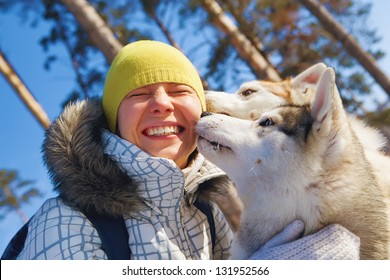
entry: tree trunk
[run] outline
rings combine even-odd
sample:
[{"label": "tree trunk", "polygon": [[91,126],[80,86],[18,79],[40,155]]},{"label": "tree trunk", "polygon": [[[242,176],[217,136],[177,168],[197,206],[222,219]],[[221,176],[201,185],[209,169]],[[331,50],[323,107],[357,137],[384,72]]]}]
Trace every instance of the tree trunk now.
[{"label": "tree trunk", "polygon": [[375,60],[370,54],[363,50],[352,36],[348,34],[342,26],[337,22],[336,22],[332,16],[321,4],[314,0],[299,0],[319,21],[323,26],[325,30],[331,34],[342,44],[349,54],[357,60],[371,75],[390,97],[390,80],[382,70],[380,69]]},{"label": "tree trunk", "polygon": [[60,0],[69,10],[75,17],[79,23],[83,28],[89,35],[92,41],[97,48],[101,50],[104,55],[109,63],[113,62],[112,61],[123,46],[115,37],[113,33],[107,24],[103,20],[92,5],[91,5],[85,0]]},{"label": "tree trunk", "polygon": [[[241,15],[239,9],[237,9],[233,6],[231,1],[226,1],[225,4],[227,7],[227,9],[231,14],[236,22],[241,26],[248,27],[244,29],[250,29],[254,30],[258,27],[257,25],[249,24],[244,16]],[[275,71],[277,71],[275,67],[271,64],[269,59],[268,59],[267,55],[264,51],[263,45],[260,40],[256,35],[256,37],[250,34],[248,34],[242,31],[242,27],[240,31],[244,34],[244,35],[251,43],[264,57],[271,66],[274,67]]]},{"label": "tree trunk", "polygon": [[5,57],[1,51],[0,53],[0,71],[4,76],[10,85],[12,86],[29,110],[42,126],[45,129],[49,127],[50,121],[46,113],[40,105],[35,99],[19,77],[16,72],[12,67]]},{"label": "tree trunk", "polygon": [[223,10],[217,2],[213,0],[200,0],[200,2],[203,7],[209,15],[215,25],[230,38],[231,42],[238,52],[243,59],[247,61],[249,65],[254,72],[259,78],[268,80],[273,81],[280,81],[281,79],[278,73],[275,69],[250,41],[246,36],[242,34],[234,23],[229,17],[225,15]]}]

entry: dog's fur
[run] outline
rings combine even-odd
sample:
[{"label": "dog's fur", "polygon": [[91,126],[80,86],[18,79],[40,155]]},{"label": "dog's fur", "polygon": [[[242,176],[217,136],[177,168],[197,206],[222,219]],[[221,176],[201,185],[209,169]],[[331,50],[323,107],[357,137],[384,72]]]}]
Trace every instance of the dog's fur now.
[{"label": "dog's fur", "polygon": [[289,104],[300,105],[308,103],[311,99],[315,92],[317,84],[326,67],[324,63],[318,63],[294,78],[289,78],[281,82],[252,81],[242,84],[237,92],[233,94],[223,92],[211,91],[206,91],[206,97],[207,109],[209,112],[220,113],[243,119],[250,119],[254,120],[259,118],[261,114],[274,108],[280,105]]},{"label": "dog's fur", "polygon": [[[289,78],[281,82],[252,81],[242,84],[238,91],[233,94],[223,92],[209,91],[206,92],[206,99],[207,107],[209,112],[225,114],[234,117],[254,120],[259,118],[263,112],[272,110],[278,106],[287,104],[300,105],[309,103],[313,98],[319,79],[327,67],[324,63],[318,63],[304,71],[295,78]],[[365,122],[349,115],[349,122],[356,135],[363,146],[366,158],[370,163],[382,191],[386,198],[388,204],[390,205],[390,157],[386,156],[387,140],[378,130],[368,126]]]},{"label": "dog's fur", "polygon": [[[389,259],[390,244],[389,209],[370,164],[366,158],[363,146],[352,128],[351,122],[344,110],[335,82],[334,70],[326,67],[320,74],[315,83],[310,84],[307,91],[313,91],[309,98],[302,97],[302,105],[283,105],[261,115],[260,119],[253,121],[240,119],[220,114],[214,114],[202,117],[195,126],[199,136],[198,147],[201,153],[226,172],[236,185],[244,206],[240,227],[232,244],[232,259],[246,259],[255,252],[273,236],[295,219],[301,219],[305,224],[305,235],[312,233],[329,224],[341,224],[359,237],[361,242],[360,255],[361,259]],[[302,80],[296,84],[302,91],[302,86],[306,87]],[[294,96],[294,90],[289,92]],[[278,102],[287,98],[282,97]]]}]

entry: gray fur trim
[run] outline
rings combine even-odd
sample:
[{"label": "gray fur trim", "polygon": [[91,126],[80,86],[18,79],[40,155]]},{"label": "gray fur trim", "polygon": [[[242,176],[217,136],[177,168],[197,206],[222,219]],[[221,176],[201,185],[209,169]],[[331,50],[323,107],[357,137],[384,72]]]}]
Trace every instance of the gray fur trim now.
[{"label": "gray fur trim", "polygon": [[216,202],[216,195],[228,196],[232,196],[231,189],[235,188],[233,184],[228,178],[226,175],[225,176],[221,176],[219,177],[213,178],[200,184],[198,188],[198,194],[199,198],[203,201],[208,201],[210,200]]},{"label": "gray fur trim", "polygon": [[104,154],[104,145],[102,137],[102,129],[107,127],[100,100],[96,98],[91,100],[79,101],[67,106],[61,116],[47,130],[42,149],[44,162],[47,167],[55,189],[68,204],[82,211],[86,211],[91,207],[102,213],[120,215],[138,210],[143,205],[137,191],[137,184],[123,172],[110,157]]}]

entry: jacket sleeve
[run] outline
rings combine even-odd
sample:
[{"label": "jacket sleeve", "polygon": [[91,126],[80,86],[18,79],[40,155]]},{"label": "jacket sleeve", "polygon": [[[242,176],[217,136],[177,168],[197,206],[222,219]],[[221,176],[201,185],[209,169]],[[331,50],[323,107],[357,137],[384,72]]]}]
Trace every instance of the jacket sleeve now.
[{"label": "jacket sleeve", "polygon": [[53,198],[46,201],[36,213],[30,222],[28,232],[22,252],[19,254],[18,259],[45,260],[70,260],[103,259],[107,259],[106,254],[101,249],[101,241],[96,230],[89,221],[82,213],[75,210],[66,205],[58,198]]},{"label": "jacket sleeve", "polygon": [[230,256],[229,252],[231,244],[233,237],[233,233],[224,215],[220,209],[215,203],[211,203],[213,215],[214,215],[215,226],[216,238],[215,246],[213,252],[213,260],[227,260]]}]

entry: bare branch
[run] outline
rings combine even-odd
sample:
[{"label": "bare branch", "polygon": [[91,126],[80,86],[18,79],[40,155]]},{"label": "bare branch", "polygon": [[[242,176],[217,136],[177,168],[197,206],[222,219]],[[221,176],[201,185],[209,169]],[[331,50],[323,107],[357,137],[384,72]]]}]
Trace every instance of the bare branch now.
[{"label": "bare branch", "polygon": [[79,23],[83,28],[89,35],[92,41],[97,48],[101,50],[104,55],[110,64],[116,55],[123,46],[117,39],[114,34],[110,28],[103,20],[96,11],[94,7],[85,0],[60,0],[69,10],[75,17]]},{"label": "bare branch", "polygon": [[8,82],[14,89],[23,102],[38,121],[44,129],[48,128],[50,124],[50,121],[46,113],[38,102],[37,102],[18,75],[6,58],[2,52],[0,52],[0,71],[4,76]]},{"label": "bare branch", "polygon": [[215,25],[230,38],[233,45],[242,58],[247,61],[250,66],[253,70],[256,75],[260,78],[265,79],[272,81],[282,81],[278,73],[275,69],[250,41],[246,36],[242,34],[234,23],[229,17],[225,15],[223,10],[217,2],[213,0],[199,0],[201,4],[211,17],[212,20]]},{"label": "bare branch", "polygon": [[370,54],[363,50],[354,38],[344,29],[342,25],[335,21],[331,14],[318,2],[314,0],[300,0],[301,3],[316,17],[323,26],[325,30],[331,34],[341,43],[351,56],[355,58],[371,75],[390,97],[390,80],[382,70],[380,69],[375,60]]}]

